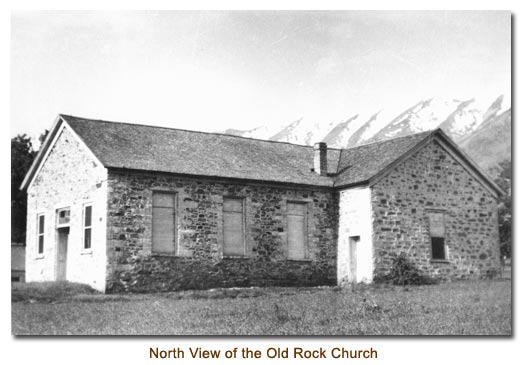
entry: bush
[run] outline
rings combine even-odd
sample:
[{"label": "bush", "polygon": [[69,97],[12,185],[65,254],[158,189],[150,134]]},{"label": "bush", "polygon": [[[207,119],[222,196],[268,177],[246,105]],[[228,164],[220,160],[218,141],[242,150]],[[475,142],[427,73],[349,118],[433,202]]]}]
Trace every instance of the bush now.
[{"label": "bush", "polygon": [[99,294],[99,292],[89,286],[90,285],[63,281],[57,282],[43,282],[21,283],[12,283],[12,302],[44,302],[49,303],[71,298],[78,295]]},{"label": "bush", "polygon": [[419,270],[408,258],[405,253],[402,253],[393,259],[392,267],[390,271],[387,275],[380,275],[375,277],[374,280],[377,283],[390,283],[396,285],[428,285],[437,284],[438,280],[425,275],[421,274]]}]

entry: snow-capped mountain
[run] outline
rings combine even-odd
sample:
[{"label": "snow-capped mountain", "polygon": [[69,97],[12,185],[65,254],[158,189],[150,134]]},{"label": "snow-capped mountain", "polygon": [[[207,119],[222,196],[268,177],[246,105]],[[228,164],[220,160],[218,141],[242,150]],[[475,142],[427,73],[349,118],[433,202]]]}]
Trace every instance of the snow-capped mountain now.
[{"label": "snow-capped mountain", "polygon": [[272,128],[260,127],[248,131],[228,130],[225,133],[247,137],[310,145],[322,141],[335,148],[346,148],[434,129],[439,127],[464,149],[484,168],[492,168],[502,159],[511,158],[511,108],[502,95],[491,102],[473,98],[464,100],[453,98],[432,98],[420,101],[401,112],[393,113],[387,110],[381,109],[372,114],[356,114],[339,121],[317,121],[303,117],[276,130]]},{"label": "snow-capped mountain", "polygon": [[469,99],[471,100],[462,101],[453,112],[449,115],[447,119],[439,125],[440,128],[451,136],[454,140],[458,140],[477,128],[484,120],[482,110],[475,106],[475,99]]},{"label": "snow-capped mountain", "polygon": [[498,163],[505,160],[511,160],[511,108],[499,114],[488,115],[487,118],[478,128],[462,138],[458,143],[461,148],[475,161],[484,169],[492,173],[499,172]]},{"label": "snow-capped mountain", "polygon": [[360,115],[356,115],[338,124],[324,137],[322,141],[327,143],[328,145],[333,146],[343,145],[347,144],[352,135],[359,129],[362,122],[362,119],[358,116]]},{"label": "snow-capped mountain", "polygon": [[346,143],[340,144],[340,146],[350,146],[350,147],[359,145],[373,137],[377,132],[387,125],[390,120],[387,117],[384,110],[379,110],[378,112],[370,116],[366,122],[356,131],[354,132]]},{"label": "snow-capped mountain", "polygon": [[286,126],[281,130],[269,138],[270,140],[283,142],[287,142],[296,144],[311,145],[315,142],[322,141],[331,129],[333,129],[337,122],[331,121],[325,121],[317,122],[309,119],[301,118]]},{"label": "snow-capped mountain", "polygon": [[277,133],[277,129],[274,127],[261,126],[248,130],[227,129],[222,133],[233,135],[245,137],[250,138],[263,139],[267,140],[274,135],[273,134]]},{"label": "snow-capped mountain", "polygon": [[447,118],[458,106],[460,101],[452,99],[447,100],[435,99],[431,99],[421,101],[403,112],[372,137],[368,142],[374,142],[410,134],[421,132],[435,128]]}]

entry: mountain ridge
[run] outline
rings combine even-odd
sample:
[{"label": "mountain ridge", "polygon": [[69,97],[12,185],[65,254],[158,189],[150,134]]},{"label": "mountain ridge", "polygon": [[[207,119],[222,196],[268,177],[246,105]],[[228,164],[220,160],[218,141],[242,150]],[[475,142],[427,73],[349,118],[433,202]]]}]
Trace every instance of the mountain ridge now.
[{"label": "mountain ridge", "polygon": [[312,145],[317,142],[325,142],[332,148],[347,148],[434,129],[440,128],[451,138],[473,159],[482,167],[489,171],[496,172],[500,161],[511,158],[511,107],[504,108],[504,96],[500,95],[491,102],[487,104],[473,98],[466,99],[450,98],[434,98],[424,99],[393,115],[382,109],[367,116],[354,112],[350,117],[334,122],[315,121],[301,117],[279,128],[262,126],[248,130],[228,129],[222,133],[299,144]]}]

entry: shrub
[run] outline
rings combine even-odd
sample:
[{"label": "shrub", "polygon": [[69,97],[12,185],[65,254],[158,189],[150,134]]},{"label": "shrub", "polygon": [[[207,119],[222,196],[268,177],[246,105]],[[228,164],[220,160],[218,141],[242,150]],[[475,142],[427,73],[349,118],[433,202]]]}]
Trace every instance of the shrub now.
[{"label": "shrub", "polygon": [[437,284],[439,280],[422,274],[416,266],[408,258],[405,253],[401,253],[394,258],[390,272],[386,275],[379,275],[374,278],[374,282],[379,283],[390,283],[396,285],[428,285]]}]

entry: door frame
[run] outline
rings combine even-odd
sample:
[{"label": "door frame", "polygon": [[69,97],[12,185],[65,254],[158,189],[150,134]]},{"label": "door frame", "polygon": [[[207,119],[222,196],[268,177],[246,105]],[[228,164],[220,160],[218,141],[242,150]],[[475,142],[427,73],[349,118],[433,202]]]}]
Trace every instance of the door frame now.
[{"label": "door frame", "polygon": [[[71,204],[60,204],[55,207],[55,215],[54,219],[55,225],[55,245],[56,251],[55,258],[56,262],[55,275],[55,281],[63,281],[67,280],[68,256],[68,247],[70,232],[70,218]],[[61,278],[61,271],[60,256],[62,248],[61,237],[66,233],[66,249],[64,267],[64,278]],[[69,218],[68,222],[60,224],[59,219],[59,212],[69,210]]]}]

